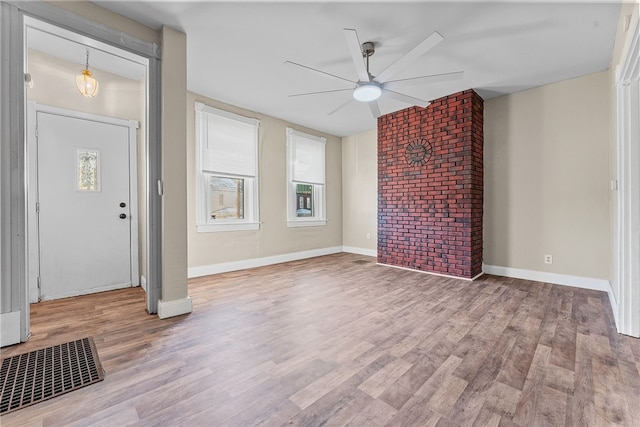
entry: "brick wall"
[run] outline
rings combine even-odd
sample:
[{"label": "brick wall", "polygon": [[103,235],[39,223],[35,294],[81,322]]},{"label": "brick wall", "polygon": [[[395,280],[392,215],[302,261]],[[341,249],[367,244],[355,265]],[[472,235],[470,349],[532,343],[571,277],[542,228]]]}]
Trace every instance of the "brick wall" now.
[{"label": "brick wall", "polygon": [[471,89],[433,101],[427,108],[414,107],[382,116],[378,120],[378,263],[467,278],[472,278],[482,272],[483,160],[483,99]]}]

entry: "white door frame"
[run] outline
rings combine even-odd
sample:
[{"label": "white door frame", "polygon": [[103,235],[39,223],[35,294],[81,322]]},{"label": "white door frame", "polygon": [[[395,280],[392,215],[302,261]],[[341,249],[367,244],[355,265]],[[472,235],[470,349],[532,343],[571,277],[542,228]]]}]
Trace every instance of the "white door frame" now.
[{"label": "white door frame", "polygon": [[640,27],[637,17],[629,28],[630,40],[625,47],[622,63],[616,70],[616,103],[617,129],[616,154],[617,172],[616,181],[618,190],[615,194],[616,202],[614,245],[614,270],[612,280],[614,295],[612,305],[617,324],[618,332],[640,338],[640,156],[640,37],[639,33]]},{"label": "white door frame", "polygon": [[131,265],[130,274],[131,286],[139,286],[138,243],[138,227],[137,162],[137,131],[139,124],[136,120],[126,120],[38,104],[34,102],[28,102],[27,117],[27,222],[28,272],[27,277],[28,287],[27,291],[29,300],[32,304],[40,300],[39,278],[40,274],[40,262],[38,218],[37,212],[38,190],[38,179],[37,118],[39,112],[121,126],[129,128],[129,177],[131,238],[130,239],[130,261]]}]

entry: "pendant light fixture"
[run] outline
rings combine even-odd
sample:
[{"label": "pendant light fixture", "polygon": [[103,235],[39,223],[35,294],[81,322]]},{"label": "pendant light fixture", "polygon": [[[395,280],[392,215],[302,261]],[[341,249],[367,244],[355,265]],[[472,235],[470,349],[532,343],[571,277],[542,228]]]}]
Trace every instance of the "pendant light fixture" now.
[{"label": "pendant light fixture", "polygon": [[79,91],[83,96],[91,98],[97,94],[99,86],[98,82],[92,75],[88,68],[89,66],[89,51],[87,48],[86,53],[86,64],[85,69],[82,70],[80,75],[76,75],[76,84]]}]

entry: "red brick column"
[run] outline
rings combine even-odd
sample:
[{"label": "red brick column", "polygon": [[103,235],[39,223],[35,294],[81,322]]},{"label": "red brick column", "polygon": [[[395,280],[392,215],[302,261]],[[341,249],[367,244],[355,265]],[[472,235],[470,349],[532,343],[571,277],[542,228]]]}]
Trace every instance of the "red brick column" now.
[{"label": "red brick column", "polygon": [[483,166],[483,99],[471,89],[433,101],[426,109],[414,107],[382,116],[378,120],[378,263],[472,279],[482,272]]}]

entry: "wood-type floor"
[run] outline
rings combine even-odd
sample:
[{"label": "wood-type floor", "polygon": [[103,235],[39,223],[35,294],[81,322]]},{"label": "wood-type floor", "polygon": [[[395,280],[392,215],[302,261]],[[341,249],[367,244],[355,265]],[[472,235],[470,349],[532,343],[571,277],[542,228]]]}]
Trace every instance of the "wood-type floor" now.
[{"label": "wood-type floor", "polygon": [[106,374],[103,382],[1,417],[2,427],[20,425],[191,426],[339,426],[640,426],[640,340],[617,334],[606,293],[491,276],[471,282],[376,265],[373,258],[350,254],[335,255],[200,278],[189,282],[195,312],[165,321],[145,314],[143,290],[137,288],[40,303],[32,306],[32,338],[28,343],[2,349],[3,357],[86,336],[93,336]]}]

